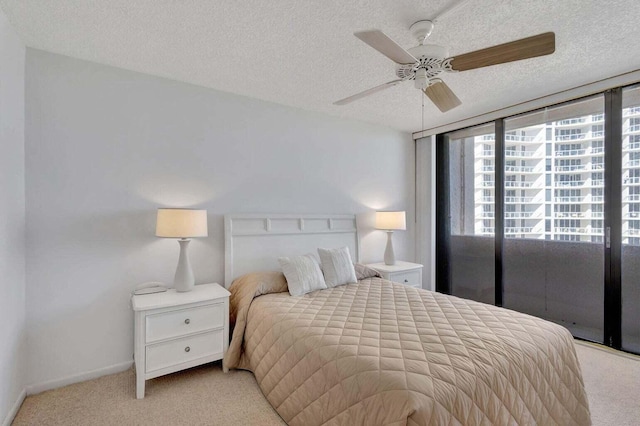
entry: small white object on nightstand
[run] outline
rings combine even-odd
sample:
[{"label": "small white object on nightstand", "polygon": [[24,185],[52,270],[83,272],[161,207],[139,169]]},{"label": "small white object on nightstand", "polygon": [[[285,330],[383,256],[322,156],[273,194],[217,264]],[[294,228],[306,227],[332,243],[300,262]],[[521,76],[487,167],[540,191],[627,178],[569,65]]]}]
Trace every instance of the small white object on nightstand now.
[{"label": "small white object on nightstand", "polygon": [[385,279],[418,288],[422,288],[422,271],[423,265],[409,262],[398,261],[393,265],[387,265],[384,263],[375,263],[365,265],[380,273],[381,276]]},{"label": "small white object on nightstand", "polygon": [[138,399],[144,398],[145,390],[145,381],[160,376],[206,363],[222,359],[228,347],[229,339],[229,292],[217,283],[197,285],[189,292],[178,292],[173,289],[160,293],[132,296],[132,306],[135,314],[134,343],[134,356],[137,383],[136,394]]}]

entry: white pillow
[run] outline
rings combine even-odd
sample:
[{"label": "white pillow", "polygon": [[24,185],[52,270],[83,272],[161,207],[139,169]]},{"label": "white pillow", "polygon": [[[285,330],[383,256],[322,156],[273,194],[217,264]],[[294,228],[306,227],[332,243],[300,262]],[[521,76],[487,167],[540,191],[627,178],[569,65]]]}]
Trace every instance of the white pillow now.
[{"label": "white pillow", "polygon": [[282,257],[278,259],[280,265],[287,281],[290,295],[295,296],[302,295],[317,290],[327,288],[323,275],[318,262],[312,254],[293,257]]},{"label": "white pillow", "polygon": [[350,255],[348,247],[344,247],[335,249],[326,249],[318,248],[318,253],[321,260],[323,271],[327,287],[335,287],[349,283],[353,283],[357,282],[356,273]]}]

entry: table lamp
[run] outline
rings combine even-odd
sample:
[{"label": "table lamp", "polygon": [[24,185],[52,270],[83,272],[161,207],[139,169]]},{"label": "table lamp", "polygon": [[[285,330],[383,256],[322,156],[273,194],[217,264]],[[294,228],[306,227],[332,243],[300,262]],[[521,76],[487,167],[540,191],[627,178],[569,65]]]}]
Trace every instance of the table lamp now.
[{"label": "table lamp", "polygon": [[394,230],[406,230],[406,218],[405,211],[377,211],[376,216],[375,225],[376,229],[386,230],[387,234],[387,242],[384,257],[384,261],[386,265],[395,265],[395,257],[392,240],[392,235]]},{"label": "table lamp", "polygon": [[195,284],[194,275],[188,257],[188,245],[191,238],[208,236],[207,217],[207,210],[184,209],[168,208],[158,208],[157,213],[156,236],[168,238],[179,238],[180,252],[179,259],[174,279],[174,287],[177,292],[187,292],[192,290]]}]

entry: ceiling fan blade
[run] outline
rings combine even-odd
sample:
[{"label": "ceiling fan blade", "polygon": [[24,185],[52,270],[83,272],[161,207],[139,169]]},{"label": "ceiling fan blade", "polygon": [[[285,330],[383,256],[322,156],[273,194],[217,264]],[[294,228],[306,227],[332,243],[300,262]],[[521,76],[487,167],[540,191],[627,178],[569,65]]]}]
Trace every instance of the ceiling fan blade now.
[{"label": "ceiling fan blade", "polygon": [[439,108],[441,112],[446,112],[458,106],[462,103],[449,87],[443,81],[438,79],[436,82],[427,87],[424,91],[425,95]]},{"label": "ceiling fan blade", "polygon": [[399,79],[398,80],[394,80],[372,88],[359,93],[340,100],[335,102],[334,101],[334,105],[344,105],[352,102],[362,98],[378,92],[390,87],[394,86],[403,81]]},{"label": "ceiling fan blade", "polygon": [[353,33],[355,36],[393,61],[399,64],[413,64],[419,61],[412,55],[381,31],[377,30],[370,30]]},{"label": "ceiling fan blade", "polygon": [[464,71],[509,62],[551,54],[555,51],[555,35],[552,31],[542,34],[475,51],[453,57],[451,61],[451,66],[454,71]]}]

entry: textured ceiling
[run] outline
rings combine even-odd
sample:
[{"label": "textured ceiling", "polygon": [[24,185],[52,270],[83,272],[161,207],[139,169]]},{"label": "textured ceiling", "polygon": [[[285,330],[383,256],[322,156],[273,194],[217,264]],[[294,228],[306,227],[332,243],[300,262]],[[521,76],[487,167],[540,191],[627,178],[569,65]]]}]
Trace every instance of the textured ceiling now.
[{"label": "textured ceiling", "polygon": [[[353,36],[354,31],[375,28],[381,29],[406,48],[416,45],[407,28],[415,21],[432,17],[455,0],[253,0],[237,1],[185,0],[0,0],[0,5],[27,46],[66,55],[310,110],[381,124],[405,131],[419,131],[422,127],[421,96],[411,83],[404,83],[346,106],[334,106],[331,102],[395,78],[393,63]],[[438,22],[429,41],[449,46],[451,56],[548,31],[556,32],[556,52],[550,56],[443,76],[445,80],[463,102],[462,106],[443,114],[425,98],[424,128],[445,124],[586,83],[640,68],[640,33],[638,0],[471,0]]]}]

